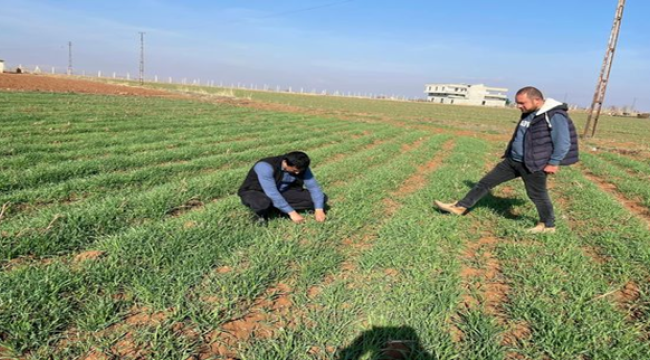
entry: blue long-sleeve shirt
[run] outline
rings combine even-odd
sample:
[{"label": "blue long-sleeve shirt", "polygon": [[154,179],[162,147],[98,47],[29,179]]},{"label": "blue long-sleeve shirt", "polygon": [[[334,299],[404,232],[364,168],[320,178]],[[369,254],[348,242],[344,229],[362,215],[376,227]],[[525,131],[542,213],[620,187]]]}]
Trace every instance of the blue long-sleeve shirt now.
[{"label": "blue long-sleeve shirt", "polygon": [[[571,144],[570,133],[568,123],[568,119],[562,114],[557,113],[550,118],[551,137],[553,144],[553,151],[547,164],[554,165],[559,165],[570,149]],[[531,122],[535,116],[535,112],[534,111],[520,122],[515,138],[512,143],[511,154],[512,159],[519,162],[523,162],[524,156],[524,137]]]},{"label": "blue long-sleeve shirt", "polygon": [[[258,177],[261,186],[265,194],[272,200],[273,206],[277,208],[284,213],[290,213],[294,210],[282,195],[297,178],[290,173],[283,171],[281,182],[277,186],[274,176],[274,170],[272,166],[265,162],[259,162],[254,166],[254,170]],[[309,167],[305,172],[303,179],[305,187],[310,193],[315,209],[323,209],[324,205],[324,195],[319,185]]]}]

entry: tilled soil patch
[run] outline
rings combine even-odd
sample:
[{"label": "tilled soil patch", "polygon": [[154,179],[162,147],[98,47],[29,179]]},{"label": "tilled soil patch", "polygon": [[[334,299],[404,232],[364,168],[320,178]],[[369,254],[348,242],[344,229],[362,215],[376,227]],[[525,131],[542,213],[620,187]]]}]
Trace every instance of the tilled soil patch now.
[{"label": "tilled soil patch", "polygon": [[164,91],[123,85],[118,85],[108,84],[72,78],[43,75],[21,74],[0,74],[0,91],[26,91],[64,93],[102,94],[109,95],[171,97],[180,97],[179,95]]}]

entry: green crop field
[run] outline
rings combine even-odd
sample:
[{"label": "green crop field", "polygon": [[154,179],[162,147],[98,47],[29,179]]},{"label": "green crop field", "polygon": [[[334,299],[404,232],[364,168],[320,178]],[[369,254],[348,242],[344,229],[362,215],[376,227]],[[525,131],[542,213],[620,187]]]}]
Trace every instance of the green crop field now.
[{"label": "green crop field", "polygon": [[[353,115],[357,118],[370,121],[385,119],[413,124],[435,124],[441,127],[484,132],[491,134],[503,134],[510,135],[519,114],[518,110],[507,108],[485,108],[470,106],[466,107],[460,106],[386,100],[382,101],[362,98],[331,96],[304,95],[289,93],[220,88],[200,86],[186,86],[174,84],[146,83],[147,87],[204,96],[234,96],[251,100],[296,107],[328,115]],[[600,138],[599,145],[608,149],[624,145],[649,151],[647,136],[650,132],[650,120],[610,116],[602,113],[599,120],[598,133]],[[574,112],[572,116],[580,133],[583,132],[587,116],[586,112]],[[132,85],[133,81],[99,79],[105,82]]]},{"label": "green crop field", "polygon": [[[648,359],[650,352],[650,153],[647,143],[650,121],[602,117],[597,139],[581,142],[581,163],[561,170],[549,184],[558,219],[557,234],[531,236],[523,231],[536,223],[536,212],[519,179],[498,187],[465,217],[453,217],[432,209],[433,200],[457,200],[497,162],[519,114],[514,110],[232,90],[226,95],[246,101],[219,101],[224,89],[148,84],[191,95],[184,99],[17,92],[0,92],[0,359],[314,359],[460,359]],[[254,226],[235,192],[256,159],[300,149],[311,155],[313,172],[331,201],[327,222],[296,224],[285,218],[272,219],[267,227]],[[576,125],[581,129],[587,116],[575,114]]]}]

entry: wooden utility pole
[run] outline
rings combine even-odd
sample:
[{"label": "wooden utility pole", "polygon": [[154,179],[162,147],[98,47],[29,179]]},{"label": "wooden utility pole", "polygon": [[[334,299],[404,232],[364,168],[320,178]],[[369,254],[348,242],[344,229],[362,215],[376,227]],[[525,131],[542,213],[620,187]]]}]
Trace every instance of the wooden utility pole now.
[{"label": "wooden utility pole", "polygon": [[141,47],[140,56],[139,78],[140,85],[144,85],[144,36],[145,32],[140,32]]},{"label": "wooden utility pole", "polygon": [[[595,134],[598,120],[604,100],[606,89],[608,82],[613,58],[615,51],[619,33],[625,2],[625,0],[619,0],[609,40],[602,67],[594,95],[589,116],[587,120],[583,135],[584,138],[593,137]],[[593,119],[593,127],[590,134],[589,131]]]},{"label": "wooden utility pole", "polygon": [[73,42],[69,41],[68,46],[68,64],[67,75],[72,75],[73,71],[72,52],[72,43]]}]

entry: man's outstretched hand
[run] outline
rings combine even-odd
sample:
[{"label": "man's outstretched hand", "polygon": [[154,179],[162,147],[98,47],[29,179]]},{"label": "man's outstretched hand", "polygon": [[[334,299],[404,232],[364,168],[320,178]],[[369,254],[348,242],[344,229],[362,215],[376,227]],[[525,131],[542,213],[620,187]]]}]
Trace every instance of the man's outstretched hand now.
[{"label": "man's outstretched hand", "polygon": [[323,209],[316,209],[315,212],[315,218],[317,222],[324,222],[326,219],[326,215]]},{"label": "man's outstretched hand", "polygon": [[305,218],[298,213],[299,212],[293,211],[288,214],[293,222],[297,224],[303,223],[305,219],[303,219]]},{"label": "man's outstretched hand", "polygon": [[[305,218],[297,212],[293,211],[289,213],[288,214],[290,218],[294,223],[299,224],[305,222]],[[326,219],[326,215],[323,209],[316,209],[314,214],[315,216],[315,220],[318,222],[324,222]]]}]

